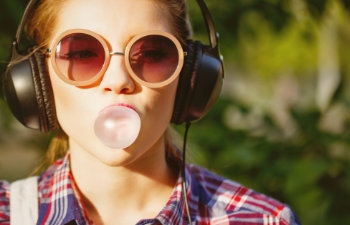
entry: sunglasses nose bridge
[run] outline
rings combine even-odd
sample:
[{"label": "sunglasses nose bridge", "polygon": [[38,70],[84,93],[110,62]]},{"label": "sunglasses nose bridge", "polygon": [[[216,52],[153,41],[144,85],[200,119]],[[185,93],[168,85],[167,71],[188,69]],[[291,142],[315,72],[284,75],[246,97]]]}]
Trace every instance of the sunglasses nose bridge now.
[{"label": "sunglasses nose bridge", "polygon": [[[119,57],[115,59],[110,58],[109,65],[106,70],[103,77],[100,85],[101,85],[104,90],[112,91],[118,93],[130,93],[135,89],[135,85],[133,80],[131,78],[124,64],[124,57],[119,59]],[[111,56],[114,55],[124,56],[126,54],[122,52],[112,52],[108,54]]]},{"label": "sunglasses nose bridge", "polygon": [[120,52],[116,51],[114,52],[110,52],[109,54],[110,56],[117,55],[125,56],[125,53],[124,52]]}]

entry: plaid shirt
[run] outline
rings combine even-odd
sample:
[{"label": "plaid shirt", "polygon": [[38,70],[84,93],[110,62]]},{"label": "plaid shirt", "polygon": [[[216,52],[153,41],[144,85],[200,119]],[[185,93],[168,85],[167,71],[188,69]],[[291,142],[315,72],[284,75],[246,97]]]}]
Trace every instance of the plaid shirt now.
[{"label": "plaid shirt", "polygon": [[[247,224],[252,225],[256,224],[275,225],[300,224],[297,218],[289,207],[273,199],[238,184],[230,180],[225,179],[197,166],[191,165],[186,165],[186,175],[187,193],[192,223],[204,225],[209,224],[221,225],[238,224]],[[88,218],[86,210],[76,189],[73,177],[70,170],[69,161],[69,153],[67,156],[59,160],[40,176],[38,181],[39,199],[39,217],[37,225],[46,224],[63,225],[61,224],[69,225],[76,224],[80,225],[93,224]],[[137,225],[154,224],[166,224],[183,225],[188,224],[186,209],[183,198],[182,189],[182,177],[179,176],[177,183],[167,204],[156,218],[146,219],[137,223]],[[9,200],[9,192],[10,184],[4,181],[0,181],[0,225],[9,224],[10,217]]]}]

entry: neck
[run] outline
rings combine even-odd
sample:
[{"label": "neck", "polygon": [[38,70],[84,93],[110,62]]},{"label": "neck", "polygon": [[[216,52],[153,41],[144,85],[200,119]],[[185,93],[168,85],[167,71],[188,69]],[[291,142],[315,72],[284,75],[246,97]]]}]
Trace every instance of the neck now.
[{"label": "neck", "polygon": [[[137,159],[132,162],[122,166],[112,166],[104,164],[90,153],[80,147],[72,141],[70,141],[71,162],[72,173],[89,215],[94,220],[95,224],[110,224],[106,221],[111,221],[116,218],[116,211],[122,221],[125,216],[125,221],[131,218],[137,221],[143,218],[154,218],[166,204],[171,194],[176,181],[176,176],[166,163],[165,156],[164,138],[160,138],[154,146]],[[136,221],[127,221],[134,223]]]}]

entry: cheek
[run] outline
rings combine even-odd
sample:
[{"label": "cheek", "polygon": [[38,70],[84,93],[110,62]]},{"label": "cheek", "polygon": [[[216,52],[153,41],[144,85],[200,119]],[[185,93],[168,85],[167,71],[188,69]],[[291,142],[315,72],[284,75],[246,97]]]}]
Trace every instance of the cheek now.
[{"label": "cheek", "polygon": [[50,77],[54,95],[57,116],[60,123],[60,119],[65,113],[65,112],[70,110],[72,105],[72,102],[75,96],[71,93],[64,83],[60,80],[53,70],[50,67]]},{"label": "cheek", "polygon": [[161,123],[166,123],[167,126],[170,122],[173,112],[174,105],[176,92],[177,84],[177,79],[175,82],[154,92],[154,96],[147,98],[149,99],[144,101],[148,101],[151,106],[150,107],[151,112],[149,114],[149,118],[152,118],[153,120],[152,122],[156,124]]},{"label": "cheek", "polygon": [[175,98],[177,82],[173,82],[176,84],[171,84],[161,89],[151,89],[142,95],[142,100],[143,104],[142,108],[141,130],[137,141],[140,145],[140,152],[150,148],[163,136],[170,123],[173,111],[173,107]]},{"label": "cheek", "polygon": [[58,121],[62,127],[67,131],[75,126],[81,126],[80,122],[88,119],[88,113],[81,113],[88,111],[86,101],[86,97],[82,96],[82,92],[79,93],[79,90],[73,86],[65,83],[54,73],[52,69],[50,69],[50,77],[52,85],[54,95],[56,110]]}]

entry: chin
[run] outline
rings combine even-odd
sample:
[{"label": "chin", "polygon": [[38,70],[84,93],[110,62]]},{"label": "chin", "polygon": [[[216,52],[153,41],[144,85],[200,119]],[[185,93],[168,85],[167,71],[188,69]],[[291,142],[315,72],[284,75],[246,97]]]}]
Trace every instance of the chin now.
[{"label": "chin", "polygon": [[92,155],[99,161],[105,165],[111,167],[123,167],[127,166],[131,164],[136,160],[137,156],[129,152],[133,149],[130,148],[126,149],[112,149],[104,146],[96,149],[100,149],[100,151],[98,152],[93,152]]}]

